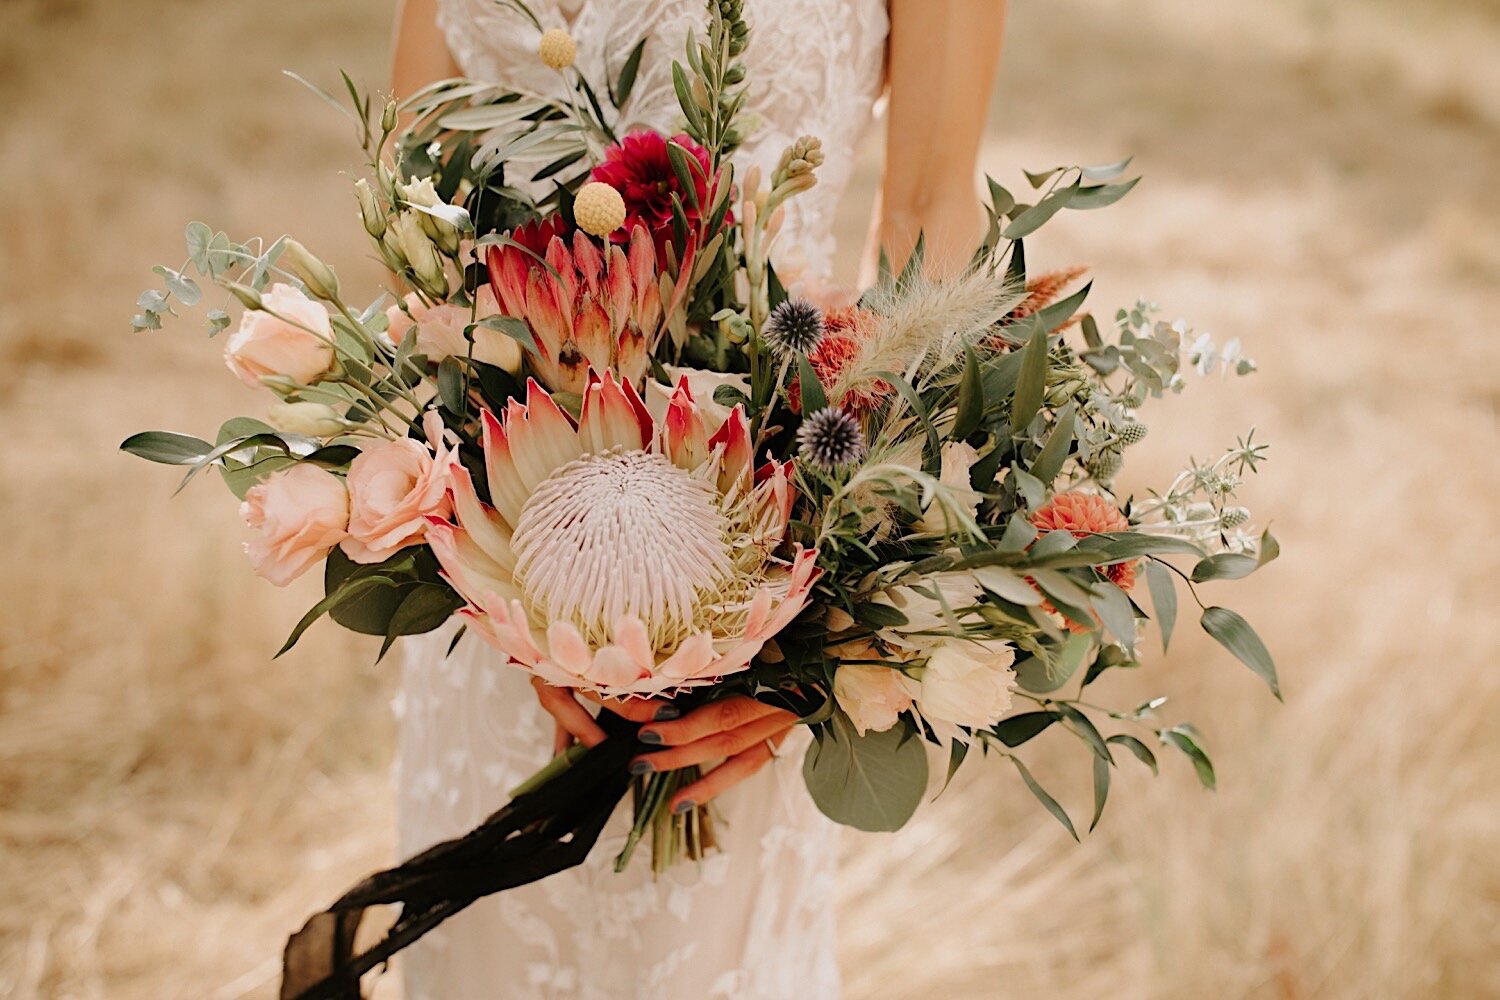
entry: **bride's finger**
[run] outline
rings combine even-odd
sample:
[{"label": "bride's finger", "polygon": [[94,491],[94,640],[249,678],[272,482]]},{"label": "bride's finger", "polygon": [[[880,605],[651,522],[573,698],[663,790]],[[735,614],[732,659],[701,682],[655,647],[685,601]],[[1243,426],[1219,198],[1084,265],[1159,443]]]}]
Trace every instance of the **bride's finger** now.
[{"label": "bride's finger", "polygon": [[759,744],[782,735],[796,724],[796,716],[779,710],[735,729],[719,732],[687,744],[658,751],[638,757],[631,764],[632,773],[642,774],[654,771],[665,771],[730,758]]},{"label": "bride's finger", "polygon": [[730,758],[695,782],[679,790],[670,800],[670,808],[674,814],[684,813],[697,806],[704,805],[729,789],[751,777],[765,766],[774,756],[769,742],[764,741]]},{"label": "bride's finger", "polygon": [[643,723],[655,721],[664,721],[678,718],[680,711],[668,701],[660,698],[638,698],[624,699],[603,697],[594,692],[579,690],[577,694],[628,720]]},{"label": "bride's finger", "polygon": [[607,735],[586,709],[576,700],[571,690],[552,686],[534,677],[532,683],[541,705],[565,731],[585,746],[592,747],[604,741]]},{"label": "bride's finger", "polygon": [[667,746],[682,746],[722,732],[731,731],[773,714],[794,723],[797,717],[791,713],[743,695],[739,695],[715,701],[689,712],[680,719],[652,724],[640,731],[639,738],[642,742]]}]

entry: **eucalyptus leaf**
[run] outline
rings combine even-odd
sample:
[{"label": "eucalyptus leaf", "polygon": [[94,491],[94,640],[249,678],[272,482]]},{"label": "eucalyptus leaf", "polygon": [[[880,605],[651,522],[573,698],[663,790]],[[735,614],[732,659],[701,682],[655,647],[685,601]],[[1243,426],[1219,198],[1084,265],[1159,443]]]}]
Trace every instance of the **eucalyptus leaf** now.
[{"label": "eucalyptus leaf", "polygon": [[1036,605],[1041,603],[1043,599],[1040,593],[1017,572],[998,566],[977,567],[972,573],[984,589],[1015,604],[1026,605]]},{"label": "eucalyptus leaf", "polygon": [[1044,396],[1048,356],[1047,332],[1039,325],[1022,351],[1021,369],[1018,375],[1011,411],[1011,424],[1018,432],[1025,429],[1039,410]]},{"label": "eucalyptus leaf", "polygon": [[1093,813],[1088,832],[1092,832],[1098,825],[1107,801],[1111,782],[1111,765],[1106,759],[1097,757],[1093,760]]},{"label": "eucalyptus leaf", "polygon": [[1178,606],[1175,580],[1169,570],[1153,559],[1146,564],[1146,575],[1155,613],[1155,617],[1161,636],[1163,652],[1167,652],[1177,616]]},{"label": "eucalyptus leaf", "polygon": [[823,385],[806,356],[799,353],[797,359],[800,398],[802,411],[805,416],[809,416],[828,406]]},{"label": "eucalyptus leaf", "polygon": [[1074,429],[1076,408],[1074,402],[1070,402],[1058,413],[1052,433],[1032,464],[1030,470],[1031,474],[1044,483],[1049,483],[1056,478],[1068,456],[1074,439]]},{"label": "eucalyptus leaf", "polygon": [[1179,726],[1171,729],[1164,730],[1159,734],[1163,744],[1174,747],[1184,753],[1191,761],[1202,785],[1209,790],[1216,789],[1216,776],[1211,760],[1199,744],[1192,733]]},{"label": "eucalyptus leaf", "polygon": [[1015,748],[1031,740],[1051,726],[1058,718],[1056,713],[1049,711],[1035,711],[1021,714],[1004,719],[994,725],[991,730],[1007,747]]},{"label": "eucalyptus leaf", "polygon": [[196,437],[173,432],[159,431],[149,431],[131,435],[120,444],[121,450],[152,462],[171,465],[193,465],[212,451],[214,446]]},{"label": "eucalyptus leaf", "polygon": [[966,344],[964,350],[964,364],[959,390],[953,427],[949,437],[955,441],[962,441],[970,436],[979,427],[984,411],[984,391],[977,359],[972,349]]},{"label": "eucalyptus leaf", "polygon": [[1128,734],[1117,734],[1109,737],[1106,742],[1111,744],[1123,746],[1145,765],[1149,767],[1154,774],[1158,774],[1158,767],[1155,755],[1145,744],[1135,737]]},{"label": "eucalyptus leaf", "polygon": [[813,800],[826,816],[838,823],[874,833],[900,830],[914,813],[925,792],[929,772],[924,744],[905,721],[884,732],[869,732],[861,736],[843,710],[836,710],[807,751],[803,767],[804,779]]}]

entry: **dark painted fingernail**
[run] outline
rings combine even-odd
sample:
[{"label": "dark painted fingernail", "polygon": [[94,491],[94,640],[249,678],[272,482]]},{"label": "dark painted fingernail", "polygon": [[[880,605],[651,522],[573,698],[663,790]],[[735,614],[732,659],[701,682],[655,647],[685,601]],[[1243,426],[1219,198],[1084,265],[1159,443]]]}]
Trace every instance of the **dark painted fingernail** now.
[{"label": "dark painted fingernail", "polygon": [[654,771],[654,766],[649,760],[639,759],[632,762],[629,769],[631,774],[636,775],[643,775]]},{"label": "dark painted fingernail", "polygon": [[696,803],[691,800],[682,800],[673,810],[674,814],[679,815],[685,814],[696,807]]},{"label": "dark painted fingernail", "polygon": [[677,719],[681,714],[679,709],[675,705],[667,704],[658,708],[654,717],[654,721],[667,721]]},{"label": "dark painted fingernail", "polygon": [[646,744],[655,745],[660,745],[664,742],[660,733],[653,731],[643,730],[638,733],[639,741]]}]

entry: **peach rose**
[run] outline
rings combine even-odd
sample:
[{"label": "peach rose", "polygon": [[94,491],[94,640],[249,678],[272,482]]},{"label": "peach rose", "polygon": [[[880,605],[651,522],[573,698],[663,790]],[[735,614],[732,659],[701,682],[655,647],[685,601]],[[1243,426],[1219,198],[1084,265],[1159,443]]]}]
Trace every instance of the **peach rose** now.
[{"label": "peach rose", "polygon": [[839,666],[834,675],[834,696],[839,706],[848,716],[862,736],[868,731],[883,732],[895,725],[900,714],[911,707],[915,684],[898,669],[871,664],[847,663]]},{"label": "peach rose", "polygon": [[442,444],[440,417],[428,411],[428,431],[436,443],[437,455],[427,445],[409,438],[377,443],[365,449],[351,463],[347,478],[350,500],[349,534],[342,545],[344,551],[355,563],[379,563],[404,547],[423,542],[429,515],[445,519],[452,509],[446,486],[448,470],[458,458]]},{"label": "peach rose", "polygon": [[[415,325],[416,329],[416,350],[435,363],[450,355],[469,356],[469,347],[463,331],[470,321],[470,311],[462,306],[446,303],[428,306],[413,292],[405,297],[405,309],[393,305],[387,309],[388,335],[398,345]],[[499,367],[513,374],[520,370],[523,350],[515,340],[499,331],[475,327],[473,356],[475,360]],[[498,306],[492,289],[484,284],[477,294],[477,319],[499,314]]]},{"label": "peach rose", "polygon": [[933,650],[922,674],[917,702],[920,712],[941,739],[963,738],[957,727],[986,728],[998,722],[1011,707],[1012,697],[1014,649],[1007,643],[994,640],[948,640]]},{"label": "peach rose", "polygon": [[345,537],[349,514],[349,497],[343,480],[317,465],[303,463],[273,473],[248,490],[240,509],[241,518],[256,534],[244,546],[255,573],[279,586],[284,586],[322,559]]},{"label": "peach rose", "polygon": [[278,282],[262,295],[262,301],[269,311],[248,310],[243,314],[240,325],[227,341],[224,354],[226,364],[234,374],[251,387],[260,387],[264,376],[285,376],[303,384],[309,384],[329,370],[334,363],[333,335],[327,309],[292,286]]}]

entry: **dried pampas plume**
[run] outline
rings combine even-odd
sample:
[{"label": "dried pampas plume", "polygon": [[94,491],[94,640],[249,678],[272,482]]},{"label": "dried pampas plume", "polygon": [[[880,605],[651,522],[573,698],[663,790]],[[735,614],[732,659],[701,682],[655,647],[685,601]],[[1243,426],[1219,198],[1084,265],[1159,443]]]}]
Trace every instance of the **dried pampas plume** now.
[{"label": "dried pampas plume", "polygon": [[878,317],[854,358],[843,370],[829,392],[830,398],[841,399],[849,390],[875,381],[883,371],[913,379],[921,372],[944,367],[958,357],[965,340],[999,320],[1027,296],[1025,291],[991,274],[976,270],[959,277],[940,281],[922,277],[871,291],[865,303]]}]

